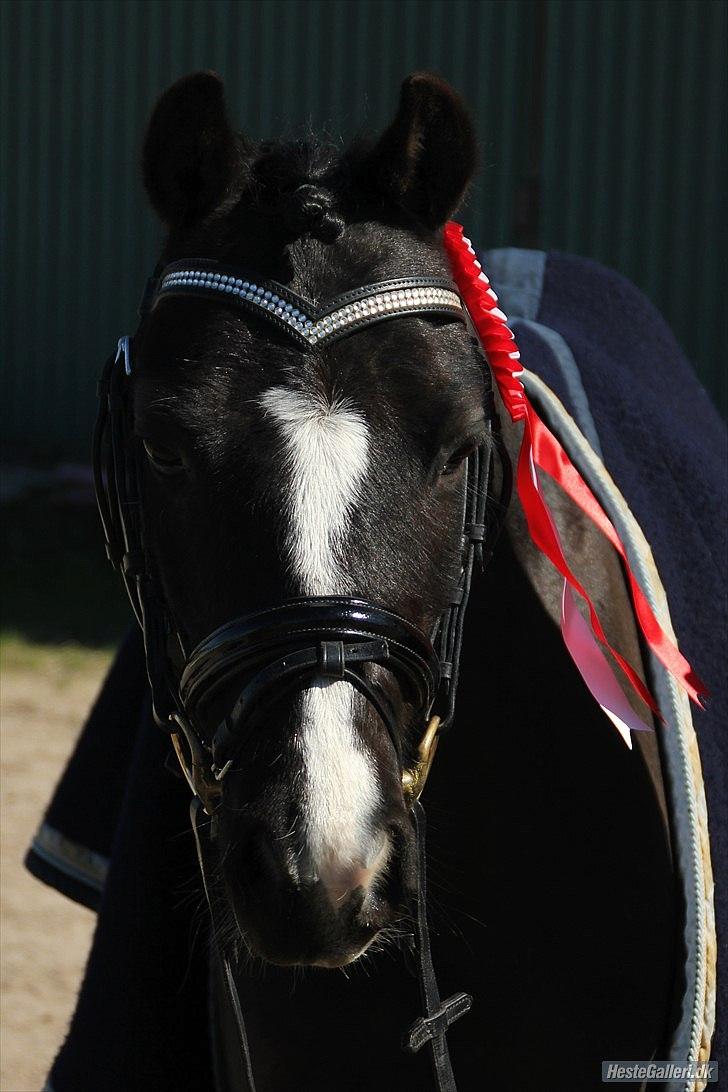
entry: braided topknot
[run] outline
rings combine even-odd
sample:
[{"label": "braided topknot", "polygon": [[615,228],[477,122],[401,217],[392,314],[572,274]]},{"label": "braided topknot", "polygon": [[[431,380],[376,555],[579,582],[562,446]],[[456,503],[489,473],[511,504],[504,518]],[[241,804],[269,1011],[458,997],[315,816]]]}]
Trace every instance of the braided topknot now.
[{"label": "braided topknot", "polygon": [[287,227],[294,236],[308,234],[326,243],[331,243],[341,235],[344,229],[344,221],[335,211],[334,196],[328,191],[312,183],[304,183],[282,198],[280,211]]},{"label": "braided topknot", "polygon": [[309,235],[327,243],[333,242],[343,233],[345,222],[338,211],[336,194],[340,187],[337,182],[338,155],[334,147],[318,142],[312,137],[307,140],[264,142],[258,146],[258,156],[253,167],[257,202],[273,215],[291,238]]}]

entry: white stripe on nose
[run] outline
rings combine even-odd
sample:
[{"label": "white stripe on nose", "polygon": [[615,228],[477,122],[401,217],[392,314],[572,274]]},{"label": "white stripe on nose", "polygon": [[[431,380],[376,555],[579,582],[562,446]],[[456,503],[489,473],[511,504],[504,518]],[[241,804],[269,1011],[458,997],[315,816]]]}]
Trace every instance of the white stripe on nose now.
[{"label": "white stripe on nose", "polygon": [[[276,386],[263,393],[261,404],[274,417],[283,441],[289,529],[285,546],[294,579],[303,595],[343,594],[350,589],[344,548],[351,519],[369,463],[369,433],[363,416],[343,400],[327,403],[322,397]],[[323,680],[303,692],[301,704],[301,746],[304,764],[303,823],[305,846],[300,872],[302,878],[321,880],[334,904],[358,886],[367,887],[386,860],[388,845],[374,834],[373,823],[381,799],[374,763],[354,729],[355,704],[364,701],[348,683]]]},{"label": "white stripe on nose", "polygon": [[382,838],[375,833],[374,823],[380,802],[380,793],[373,761],[358,738],[353,726],[354,704],[364,700],[346,682],[328,681],[306,690],[302,696],[302,746],[305,774],[303,829],[306,849],[300,864],[301,879],[320,880],[334,905],[359,886],[367,888],[386,859],[387,853]]}]

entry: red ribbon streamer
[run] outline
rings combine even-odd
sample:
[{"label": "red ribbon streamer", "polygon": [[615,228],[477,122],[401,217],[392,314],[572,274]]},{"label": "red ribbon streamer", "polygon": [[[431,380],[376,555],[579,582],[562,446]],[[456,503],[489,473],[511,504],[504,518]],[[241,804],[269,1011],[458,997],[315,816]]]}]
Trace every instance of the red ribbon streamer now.
[{"label": "red ribbon streamer", "polygon": [[591,598],[573,573],[565,557],[547,505],[534,479],[536,466],[555,480],[605,536],[624,562],[636,615],[641,631],[654,654],[700,707],[707,690],[689,664],[661,628],[647,599],[629,565],[624,547],[612,523],[556,438],[538,416],[527,397],[520,375],[522,371],[517,345],[494,293],[469,241],[465,238],[462,226],[450,221],[444,228],[444,242],[455,280],[488,358],[504,404],[513,422],[524,420],[524,429],[516,475],[517,488],[532,539],[587,605],[593,632],[609,651],[637,693],[659,717],[659,710],[654,699],[632,666],[609,643]]}]

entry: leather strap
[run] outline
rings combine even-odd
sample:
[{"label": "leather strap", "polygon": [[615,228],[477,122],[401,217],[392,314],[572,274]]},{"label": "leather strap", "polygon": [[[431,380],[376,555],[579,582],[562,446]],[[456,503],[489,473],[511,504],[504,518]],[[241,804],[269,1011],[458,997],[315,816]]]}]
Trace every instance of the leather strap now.
[{"label": "leather strap", "polygon": [[425,1044],[429,1044],[434,1077],[438,1092],[457,1092],[446,1036],[450,1025],[471,1009],[473,997],[461,991],[442,1002],[432,960],[427,912],[426,865],[426,825],[424,808],[417,799],[411,806],[417,841],[418,873],[416,918],[417,930],[416,946],[420,991],[425,1013],[414,1022],[407,1034],[404,1047],[415,1053]]},{"label": "leather strap", "polygon": [[[350,644],[342,642],[322,642],[318,645],[300,650],[281,658],[259,671],[241,692],[231,712],[218,727],[213,740],[212,751],[215,766],[220,770],[237,755],[243,741],[243,729],[254,728],[257,720],[273,700],[282,700],[294,690],[302,689],[313,678],[325,677],[347,681],[371,703],[384,723],[399,753],[394,710],[381,688],[366,679],[361,670],[351,665],[371,663],[387,663],[389,658],[387,642],[381,640]],[[331,645],[339,651],[335,668],[330,664]]]},{"label": "leather strap", "polygon": [[214,940],[222,966],[226,990],[237,1028],[239,1046],[244,1063],[250,1092],[256,1092],[251,1055],[244,1018],[230,960],[220,947],[217,940],[218,936],[213,905],[208,885],[202,841],[198,825],[201,802],[197,797],[193,797],[190,803],[190,819],[203,886],[210,915],[210,922]]},{"label": "leather strap", "polygon": [[362,661],[364,646],[368,645],[372,661],[387,662],[401,674],[413,700],[423,708],[423,718],[434,699],[439,678],[439,664],[430,640],[416,627],[402,617],[378,604],[343,596],[314,596],[290,600],[235,619],[220,627],[197,645],[188,658],[179,683],[180,698],[190,715],[195,716],[203,704],[231,679],[259,670],[284,655],[289,656],[293,651],[314,649],[317,660],[321,643],[341,642],[351,646],[350,658]]},{"label": "leather strap", "polygon": [[[427,915],[426,860],[426,825],[424,809],[418,799],[412,806],[413,823],[416,831],[418,871],[416,906],[416,944],[418,979],[425,1014],[417,1019],[408,1031],[404,1046],[412,1052],[418,1052],[426,1043],[430,1046],[434,1080],[438,1092],[457,1092],[446,1035],[450,1025],[471,1009],[473,997],[460,991],[444,1001],[441,1000],[432,959]],[[218,956],[221,962],[225,987],[238,1035],[238,1043],[245,1070],[250,1092],[256,1092],[251,1053],[244,1017],[231,961],[222,949],[218,948]],[[211,928],[216,946],[218,937],[214,907],[208,884],[204,848],[199,826],[201,802],[195,795],[190,802],[190,818],[200,872],[210,915]]]}]

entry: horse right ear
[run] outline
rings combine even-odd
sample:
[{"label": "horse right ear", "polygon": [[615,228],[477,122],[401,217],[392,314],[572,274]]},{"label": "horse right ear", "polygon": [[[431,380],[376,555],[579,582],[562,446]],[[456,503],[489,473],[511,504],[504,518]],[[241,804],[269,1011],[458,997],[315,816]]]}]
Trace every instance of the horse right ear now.
[{"label": "horse right ear", "polygon": [[477,142],[472,120],[460,96],[440,77],[428,72],[410,74],[402,84],[398,113],[389,128],[380,139],[366,163],[367,174],[390,199],[432,229],[440,228],[458,208],[469,186],[477,162]]},{"label": "horse right ear", "polygon": [[244,164],[246,145],[231,129],[226,113],[223,82],[214,73],[200,72],[181,78],[161,96],[151,116],[143,146],[142,163],[144,184],[153,207],[166,224],[174,226],[192,222],[210,212],[220,204]]}]

